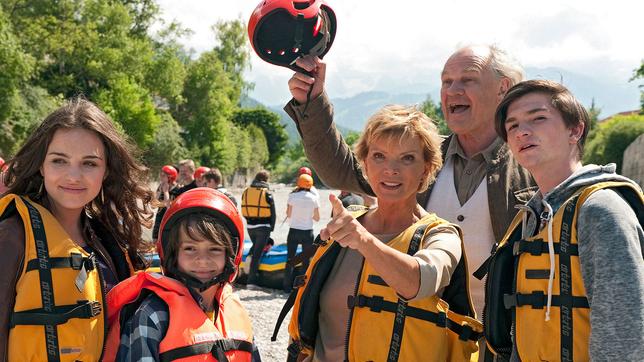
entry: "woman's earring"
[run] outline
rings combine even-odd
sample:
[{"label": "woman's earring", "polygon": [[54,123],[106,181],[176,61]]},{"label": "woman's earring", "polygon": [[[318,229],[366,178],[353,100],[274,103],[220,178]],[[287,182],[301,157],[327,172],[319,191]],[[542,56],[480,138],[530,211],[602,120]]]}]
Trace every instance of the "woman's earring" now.
[{"label": "woman's earring", "polygon": [[104,197],[104,191],[102,190],[104,190],[102,187],[100,192],[101,198],[101,203],[104,204],[105,204]]},{"label": "woman's earring", "polygon": [[41,183],[37,194],[38,198],[42,197],[43,196],[44,180],[44,178]]}]

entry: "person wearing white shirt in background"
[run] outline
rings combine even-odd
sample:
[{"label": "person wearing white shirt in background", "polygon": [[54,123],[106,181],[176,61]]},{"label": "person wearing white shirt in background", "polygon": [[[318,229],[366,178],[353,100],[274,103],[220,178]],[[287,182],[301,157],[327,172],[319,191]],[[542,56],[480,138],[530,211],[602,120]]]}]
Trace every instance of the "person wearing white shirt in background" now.
[{"label": "person wearing white shirt in background", "polygon": [[[317,194],[312,192],[313,184],[313,178],[309,175],[304,173],[298,176],[297,186],[289,196],[287,210],[287,216],[290,220],[290,227],[287,239],[287,260],[291,260],[295,256],[298,244],[302,244],[302,248],[305,249],[312,246],[314,238],[313,231],[313,223],[320,220],[319,207],[319,198]],[[294,267],[287,264],[283,287],[285,292],[290,292],[292,287],[294,277]],[[303,272],[307,269],[309,261],[307,258],[302,264],[300,271]]]}]

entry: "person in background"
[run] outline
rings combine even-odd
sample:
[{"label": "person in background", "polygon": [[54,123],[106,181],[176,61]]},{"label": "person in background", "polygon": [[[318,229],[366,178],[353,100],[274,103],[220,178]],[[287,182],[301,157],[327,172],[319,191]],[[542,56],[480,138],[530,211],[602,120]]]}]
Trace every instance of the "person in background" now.
[{"label": "person in background", "polygon": [[[303,166],[298,169],[298,177],[303,174],[313,177],[313,175],[312,171],[309,167]],[[319,198],[319,193],[316,187],[314,185],[310,190],[310,192],[311,192]]]},{"label": "person in background", "polygon": [[[500,356],[516,361],[637,361],[644,357],[644,232],[642,228],[644,213],[642,190],[634,181],[615,173],[615,163],[604,166],[582,164],[583,147],[590,128],[589,115],[584,107],[567,88],[558,83],[544,80],[531,80],[517,84],[508,91],[496,111],[496,130],[500,138],[506,141],[516,160],[533,175],[539,190],[527,204],[522,206],[493,255],[488,272],[489,292],[486,296],[486,335],[493,330],[487,341]],[[506,344],[496,339],[503,334]]]},{"label": "person in background", "polygon": [[180,161],[178,166],[179,174],[179,178],[177,182],[179,186],[173,194],[174,197],[176,197],[182,193],[191,189],[198,187],[196,181],[194,177],[195,169],[195,164],[193,160],[189,159],[185,159]]},{"label": "person in background", "polygon": [[210,171],[210,168],[205,166],[201,166],[196,169],[194,173],[194,177],[197,187],[205,187],[205,179],[204,181],[203,176],[206,172]]},{"label": "person in background", "polygon": [[156,242],[158,234],[160,223],[167,208],[174,199],[175,190],[177,187],[176,181],[178,177],[178,171],[171,165],[164,165],[159,173],[159,185],[156,194],[156,199],[159,206],[155,218],[152,234],[152,239]]},{"label": "person in background", "polygon": [[252,258],[248,277],[247,281],[247,285],[257,285],[259,276],[259,265],[267,242],[271,233],[275,229],[276,216],[274,199],[270,191],[268,182],[270,173],[266,170],[262,170],[257,173],[250,186],[245,189],[242,194],[242,201],[241,205],[242,213],[247,222],[247,227],[250,238],[252,242],[251,253]]},{"label": "person in background", "polygon": [[73,98],[46,117],[7,164],[4,180],[9,189],[0,200],[0,348],[0,361],[76,361],[99,361],[104,345],[106,308],[105,295],[114,285],[146,267],[141,254],[150,250],[150,246],[142,240],[142,224],[150,222],[152,217],[151,205],[154,195],[147,187],[147,169],[137,161],[138,150],[127,142],[107,115],[93,103],[81,98]]},{"label": "person in background", "polygon": [[342,190],[338,196],[338,198],[342,203],[345,208],[346,208],[351,205],[364,205],[364,200],[361,196],[345,190]]},{"label": "person in background", "polygon": [[238,204],[237,201],[233,194],[226,189],[223,184],[223,176],[218,168],[212,168],[207,172],[203,176],[205,186],[210,188],[215,189],[225,194],[233,203],[237,208]]},{"label": "person in background", "polygon": [[197,188],[181,194],[168,209],[163,219],[157,247],[161,261],[163,274],[141,273],[120,283],[108,295],[110,329],[104,361],[167,361],[192,357],[202,361],[261,361],[254,341],[252,325],[247,312],[232,288],[241,258],[243,246],[243,222],[237,210],[224,194],[209,188]]},{"label": "person in background", "polygon": [[[289,264],[289,261],[295,256],[298,245],[302,245],[302,250],[312,247],[314,238],[313,229],[313,223],[320,220],[319,207],[319,197],[311,192],[313,185],[313,178],[307,174],[301,174],[298,178],[296,188],[289,195],[287,204],[286,216],[290,221],[290,226],[287,238],[287,265],[283,284],[283,288],[286,293],[290,293],[295,276],[294,271],[295,266]],[[300,269],[303,273],[309,265],[309,260],[304,260]]]}]

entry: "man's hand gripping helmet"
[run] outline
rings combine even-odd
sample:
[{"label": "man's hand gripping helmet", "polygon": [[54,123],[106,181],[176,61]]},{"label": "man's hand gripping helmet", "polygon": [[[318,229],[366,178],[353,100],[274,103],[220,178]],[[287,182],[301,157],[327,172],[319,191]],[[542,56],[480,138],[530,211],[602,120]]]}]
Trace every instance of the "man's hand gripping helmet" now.
[{"label": "man's hand gripping helmet", "polygon": [[324,0],[263,0],[256,8],[250,18],[248,25],[248,32],[251,45],[260,58],[272,64],[286,67],[299,72],[307,72],[295,65],[295,61],[302,56],[311,55],[322,58],[329,50],[335,37],[337,24],[335,15],[333,11]]}]

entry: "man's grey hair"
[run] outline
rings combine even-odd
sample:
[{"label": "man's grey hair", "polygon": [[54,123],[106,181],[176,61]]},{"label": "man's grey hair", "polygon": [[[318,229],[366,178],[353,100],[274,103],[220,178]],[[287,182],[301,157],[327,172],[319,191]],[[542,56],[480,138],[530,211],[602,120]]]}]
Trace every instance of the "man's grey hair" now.
[{"label": "man's grey hair", "polygon": [[489,64],[498,77],[507,78],[511,81],[510,87],[511,87],[525,79],[525,73],[522,66],[520,64],[514,57],[510,56],[507,52],[496,45],[493,44],[488,46],[490,51],[489,60]]}]

